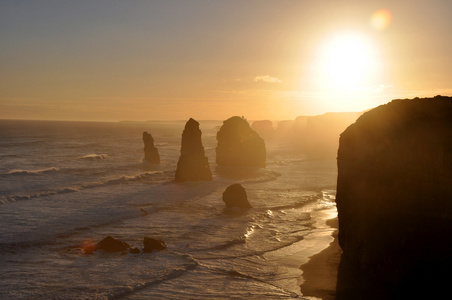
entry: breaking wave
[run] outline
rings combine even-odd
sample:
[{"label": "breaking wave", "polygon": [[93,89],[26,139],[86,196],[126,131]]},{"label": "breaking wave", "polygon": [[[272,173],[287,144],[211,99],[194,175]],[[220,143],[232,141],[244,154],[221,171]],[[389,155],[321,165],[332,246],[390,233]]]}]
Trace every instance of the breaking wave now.
[{"label": "breaking wave", "polygon": [[57,188],[52,190],[42,191],[30,194],[22,195],[16,195],[4,196],[0,198],[0,203],[4,204],[21,200],[27,200],[61,194],[67,193],[78,192],[86,189],[105,186],[111,185],[124,184],[132,182],[145,182],[152,181],[152,179],[158,177],[157,175],[162,173],[160,172],[147,172],[132,176],[123,176],[116,178],[100,181],[90,182],[76,186],[66,187]]},{"label": "breaking wave", "polygon": [[52,173],[60,171],[60,168],[56,167],[52,167],[43,169],[35,170],[26,170],[18,169],[12,170],[7,173],[9,175],[37,175],[47,173]]},{"label": "breaking wave", "polygon": [[78,158],[78,159],[91,160],[102,160],[110,158],[108,154],[98,154],[92,153],[94,154],[88,154]]}]

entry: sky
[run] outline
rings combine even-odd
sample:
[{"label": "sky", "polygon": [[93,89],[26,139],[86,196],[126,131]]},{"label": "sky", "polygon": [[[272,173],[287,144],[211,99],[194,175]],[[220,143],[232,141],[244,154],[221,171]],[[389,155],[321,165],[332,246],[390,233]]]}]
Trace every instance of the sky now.
[{"label": "sky", "polygon": [[362,111],[388,102],[393,99],[443,95],[452,95],[452,20],[452,1],[444,0],[377,1],[307,0],[179,0],[142,1],[92,0],[53,0],[5,1],[0,2],[0,119],[67,120],[91,121],[150,120],[184,120],[192,117],[200,120],[225,119],[237,114],[251,120],[269,119],[274,120],[292,119],[301,115],[313,115],[339,111]]}]

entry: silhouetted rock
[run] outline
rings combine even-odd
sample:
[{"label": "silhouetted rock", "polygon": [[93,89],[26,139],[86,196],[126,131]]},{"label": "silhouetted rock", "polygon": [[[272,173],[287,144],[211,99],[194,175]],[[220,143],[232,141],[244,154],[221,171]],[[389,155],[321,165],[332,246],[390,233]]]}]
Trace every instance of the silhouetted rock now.
[{"label": "silhouetted rock", "polygon": [[212,180],[212,176],[207,157],[205,155],[204,148],[201,139],[201,133],[198,122],[191,118],[186,123],[182,136],[181,154],[177,166],[175,177],[175,181],[207,181]]},{"label": "silhouetted rock", "polygon": [[259,136],[263,138],[267,141],[273,139],[275,134],[275,130],[274,130],[272,121],[268,120],[262,120],[258,121],[254,121],[251,126],[252,129],[257,132]]},{"label": "silhouetted rock", "polygon": [[131,247],[128,243],[121,241],[110,236],[108,236],[96,244],[95,250],[102,250],[108,252],[121,252],[126,251]]},{"label": "silhouetted rock", "polygon": [[390,290],[411,289],[415,291],[428,282],[440,288],[442,281],[451,279],[450,266],[452,266],[452,203],[450,193],[452,185],[452,97],[437,96],[433,98],[406,100],[395,100],[365,113],[341,134],[338,155],[337,205],[339,221],[339,241],[343,251],[343,257],[364,272],[382,281]]},{"label": "silhouetted rock", "polygon": [[154,145],[154,140],[151,134],[147,133],[148,132],[143,132],[143,141],[145,146],[144,147],[145,160],[153,164],[160,164],[160,157],[158,151],[158,150]]},{"label": "silhouetted rock", "polygon": [[160,251],[166,249],[166,245],[165,242],[162,241],[157,239],[146,237],[144,237],[143,242],[144,247],[143,249],[143,253],[149,253],[155,250],[158,251]]},{"label": "silhouetted rock", "polygon": [[240,184],[234,184],[229,186],[228,186],[222,195],[222,198],[226,205],[226,207],[252,208],[252,207],[248,201],[246,191]]},{"label": "silhouetted rock", "polygon": [[217,138],[218,144],[216,150],[216,163],[221,166],[234,166],[257,167],[266,167],[266,152],[264,140],[252,129],[246,119],[236,116],[230,118],[223,122],[223,125],[217,134]]},{"label": "silhouetted rock", "polygon": [[139,249],[135,247],[136,248],[131,248],[129,249],[129,253],[137,254],[141,252],[140,251]]}]

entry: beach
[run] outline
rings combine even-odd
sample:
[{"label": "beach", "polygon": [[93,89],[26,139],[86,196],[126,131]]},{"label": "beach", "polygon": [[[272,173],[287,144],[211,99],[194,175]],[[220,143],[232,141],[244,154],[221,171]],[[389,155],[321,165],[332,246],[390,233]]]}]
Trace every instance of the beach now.
[{"label": "beach", "polygon": [[300,266],[300,268],[303,272],[303,282],[300,286],[303,296],[311,297],[325,300],[332,299],[336,299],[336,291],[339,265],[340,263],[342,251],[338,242],[338,221],[337,216],[331,219],[327,219],[325,223],[325,231],[331,233],[328,240],[332,240],[325,249],[310,257],[308,262]]}]

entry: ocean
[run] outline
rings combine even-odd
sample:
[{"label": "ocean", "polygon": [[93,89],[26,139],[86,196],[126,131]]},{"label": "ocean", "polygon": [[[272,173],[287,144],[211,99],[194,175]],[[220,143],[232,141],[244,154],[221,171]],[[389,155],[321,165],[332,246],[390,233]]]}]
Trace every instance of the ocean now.
[{"label": "ocean", "polygon": [[[200,121],[202,140],[213,174],[212,182],[173,183],[185,121],[118,122],[114,123],[84,122],[0,120],[0,299],[276,299],[306,299],[299,285],[303,282],[301,265],[331,242],[331,228],[325,225],[325,220],[335,216],[335,192],[337,173],[336,160],[310,160],[289,144],[281,141],[266,141],[268,167],[261,169],[219,168],[215,166],[216,134],[222,121]],[[90,255],[83,250],[109,235],[142,249],[144,236],[162,239],[168,249],[158,252],[123,255],[98,251]],[[222,199],[222,192],[232,183],[239,183],[246,189],[252,210],[226,209]],[[161,158],[161,164],[155,167],[144,162],[142,131],[152,133]]]}]

